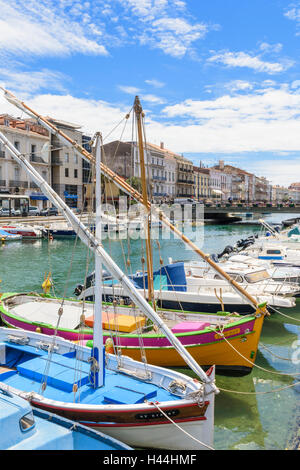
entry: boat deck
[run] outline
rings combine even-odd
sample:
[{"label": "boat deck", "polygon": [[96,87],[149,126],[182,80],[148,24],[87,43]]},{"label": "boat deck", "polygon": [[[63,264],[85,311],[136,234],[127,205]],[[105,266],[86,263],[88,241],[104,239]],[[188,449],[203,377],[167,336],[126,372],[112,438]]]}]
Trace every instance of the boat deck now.
[{"label": "boat deck", "polygon": [[[82,403],[90,405],[126,404],[142,403],[146,400],[164,401],[177,400],[178,396],[173,395],[166,390],[151,383],[146,383],[132,376],[111,370],[105,369],[105,385],[95,390],[90,383],[90,364],[71,357],[52,353],[51,361],[48,361],[48,354],[44,351],[37,352],[35,348],[28,346],[21,346],[2,343],[6,348],[10,362],[19,361],[15,370],[1,369],[0,374],[0,382],[19,390],[38,393],[47,398],[63,402]],[[42,393],[41,383],[47,382],[46,390]],[[73,387],[74,382],[79,390],[74,394]],[[25,354],[23,363],[19,357]]]}]

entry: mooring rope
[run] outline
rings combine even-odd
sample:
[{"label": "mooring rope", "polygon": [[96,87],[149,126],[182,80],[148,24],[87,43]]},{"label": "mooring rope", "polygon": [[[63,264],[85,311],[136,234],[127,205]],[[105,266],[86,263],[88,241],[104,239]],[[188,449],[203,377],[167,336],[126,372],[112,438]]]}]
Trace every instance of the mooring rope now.
[{"label": "mooring rope", "polygon": [[256,367],[261,370],[265,372],[271,373],[277,375],[281,375],[286,376],[293,377],[296,375],[300,375],[300,371],[299,373],[290,374],[277,371],[272,371],[264,368],[256,364],[244,356],[228,341],[223,333],[223,332],[214,330],[216,329],[211,328],[211,329],[221,336],[232,349],[245,360],[249,363],[252,364],[253,367]]},{"label": "mooring rope", "polygon": [[153,405],[158,409],[163,416],[164,416],[174,425],[181,431],[189,437],[194,440],[201,445],[211,450],[215,450],[215,449],[207,444],[204,443],[198,439],[193,436],[189,433],[183,429],[176,423],[159,407],[157,403],[153,402],[147,402],[148,404]]}]

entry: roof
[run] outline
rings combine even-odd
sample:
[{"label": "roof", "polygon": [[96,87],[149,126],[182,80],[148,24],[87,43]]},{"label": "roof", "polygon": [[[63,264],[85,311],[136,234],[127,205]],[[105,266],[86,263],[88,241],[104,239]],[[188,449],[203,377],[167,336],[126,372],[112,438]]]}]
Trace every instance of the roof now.
[{"label": "roof", "polygon": [[174,152],[164,147],[162,148],[161,146],[147,142],[147,147],[149,148],[150,146],[154,150],[160,151],[162,153],[166,156],[172,157],[176,159],[182,160],[185,163],[192,164],[192,162],[184,157],[184,156]]},{"label": "roof", "polygon": [[251,176],[254,176],[254,174],[246,171],[237,167],[231,166],[233,165],[226,165],[228,164],[224,165],[224,168],[220,168],[220,165],[215,165],[211,168],[226,172],[226,170],[234,170],[239,172],[240,173]]},{"label": "roof", "polygon": [[76,124],[72,123],[62,120],[55,119],[49,116],[46,116],[45,119],[54,123],[60,125],[64,127],[66,127],[74,129],[79,129],[83,126]]}]

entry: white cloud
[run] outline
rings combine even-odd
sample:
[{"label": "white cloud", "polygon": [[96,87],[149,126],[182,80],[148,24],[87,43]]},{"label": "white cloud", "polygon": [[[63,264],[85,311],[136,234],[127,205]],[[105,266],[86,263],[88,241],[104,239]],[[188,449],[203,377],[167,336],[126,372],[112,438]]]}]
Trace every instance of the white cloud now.
[{"label": "white cloud", "polygon": [[273,62],[269,62],[261,60],[259,56],[252,56],[244,52],[224,52],[217,54],[215,54],[208,59],[208,62],[212,62],[221,63],[229,67],[245,67],[253,69],[259,72],[264,72],[272,74],[281,72],[287,69],[293,65],[292,61]]},{"label": "white cloud", "polygon": [[289,158],[289,154],[286,155],[287,158],[282,159],[278,159],[271,161],[269,159],[263,160],[256,160],[253,164],[247,163],[247,170],[252,172],[256,174],[266,175],[267,179],[274,185],[278,184],[279,185],[289,186],[291,183],[299,181],[300,169],[300,158]]},{"label": "white cloud", "polygon": [[142,94],[141,97],[142,100],[146,102],[149,102],[153,104],[163,104],[167,101],[166,100],[160,97],[154,96],[156,95],[148,94]]},{"label": "white cloud", "polygon": [[45,69],[38,71],[27,71],[16,69],[0,68],[0,83],[4,88],[8,88],[17,93],[21,92],[30,94],[35,93],[41,89],[46,89],[50,90],[53,89],[64,92],[66,91],[62,83],[68,78],[59,72],[55,72]]},{"label": "white cloud", "polygon": [[241,90],[252,90],[254,85],[246,81],[242,80],[233,80],[225,85],[225,87],[232,91]]},{"label": "white cloud", "polygon": [[207,25],[203,22],[192,22],[190,16],[185,12],[186,8],[186,3],[178,0],[118,0],[130,10],[132,14],[137,16],[142,23],[142,27],[137,32],[135,39],[139,41],[143,45],[148,45],[153,48],[157,48],[161,50],[166,54],[177,58],[181,58],[188,53],[193,53],[193,45],[198,40],[204,38],[210,28],[215,27]]},{"label": "white cloud", "polygon": [[131,95],[135,95],[139,93],[140,91],[140,89],[136,87],[130,86],[125,86],[119,85],[118,88],[122,91],[126,93]]},{"label": "white cloud", "polygon": [[208,30],[207,26],[204,24],[198,24],[192,25],[183,19],[170,17],[154,20],[148,30],[146,29],[140,40],[142,44],[148,44],[153,47],[161,49],[165,53],[174,57],[181,58],[191,49],[193,43],[199,39],[203,38],[206,34]]},{"label": "white cloud", "polygon": [[285,15],[288,19],[298,21],[300,20],[300,8],[294,7],[292,7],[284,13],[284,17]]},{"label": "white cloud", "polygon": [[1,13],[0,24],[0,46],[1,54],[7,54],[41,56],[62,56],[74,53],[94,54],[101,55],[107,55],[107,51],[104,45],[95,40],[89,32],[87,25],[88,16],[82,15],[81,22],[72,20],[70,15],[65,14],[63,8],[59,8],[57,2],[50,0],[41,0],[38,4],[31,0],[26,1],[22,0],[17,0],[11,4],[4,0],[0,0],[0,9]]},{"label": "white cloud", "polygon": [[153,80],[145,80],[145,84],[146,82],[147,84],[156,88],[161,88],[165,86],[165,83],[162,82],[155,79],[151,79]]},{"label": "white cloud", "polygon": [[281,51],[283,46],[282,45],[281,43],[271,44],[265,42],[261,42],[263,43],[260,43],[259,48],[264,52],[266,52],[277,53]]}]

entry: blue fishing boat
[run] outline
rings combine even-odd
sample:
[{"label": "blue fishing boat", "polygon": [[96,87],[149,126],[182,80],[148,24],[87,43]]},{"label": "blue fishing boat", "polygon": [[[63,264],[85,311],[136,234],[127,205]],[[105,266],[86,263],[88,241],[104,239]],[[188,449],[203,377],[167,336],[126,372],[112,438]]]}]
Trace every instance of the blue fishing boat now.
[{"label": "blue fishing boat", "polygon": [[0,434],[0,450],[111,450],[132,450],[132,448],[111,437],[109,437],[104,434],[90,429],[71,420],[66,419],[43,410],[36,409],[30,405],[28,401],[12,393],[2,386],[0,386],[0,428],[6,430]]}]

